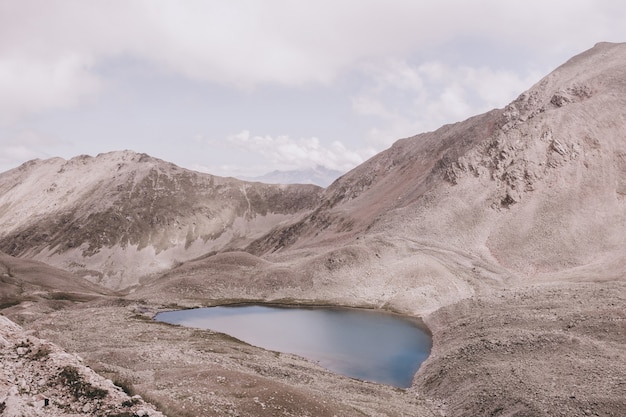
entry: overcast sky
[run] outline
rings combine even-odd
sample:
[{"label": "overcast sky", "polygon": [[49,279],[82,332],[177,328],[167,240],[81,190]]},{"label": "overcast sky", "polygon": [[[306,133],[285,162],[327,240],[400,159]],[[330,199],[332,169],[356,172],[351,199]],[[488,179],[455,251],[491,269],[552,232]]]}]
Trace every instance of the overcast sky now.
[{"label": "overcast sky", "polygon": [[626,2],[619,0],[471,0],[231,0],[136,0],[0,0],[0,172],[34,158],[65,157],[128,149],[165,159],[184,167],[220,175],[259,175],[276,169],[287,170],[322,165],[345,172],[397,140],[507,104],[558,65],[600,41],[626,42]]}]

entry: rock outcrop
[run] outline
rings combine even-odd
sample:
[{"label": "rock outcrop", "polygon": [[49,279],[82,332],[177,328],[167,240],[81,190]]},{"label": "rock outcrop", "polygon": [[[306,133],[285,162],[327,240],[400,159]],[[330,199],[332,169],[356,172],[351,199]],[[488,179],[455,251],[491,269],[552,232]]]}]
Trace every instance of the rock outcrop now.
[{"label": "rock outcrop", "polygon": [[327,189],[320,205],[307,217],[281,227],[251,244],[248,250],[259,255],[288,250],[323,246],[333,242],[352,242],[354,238],[378,235],[393,239],[403,237],[433,247],[443,247],[526,276],[572,269],[598,262],[618,262],[613,258],[626,256],[626,176],[626,45],[601,43],[558,68],[506,107],[397,142],[393,146],[343,176]]},{"label": "rock outcrop", "polygon": [[130,396],[112,382],[100,376],[86,366],[80,357],[67,353],[54,344],[45,340],[39,339],[5,317],[0,315],[0,415],[32,417],[41,416],[76,416],[81,415],[117,417],[141,416],[152,417],[163,417],[163,414],[157,411],[138,396]]}]

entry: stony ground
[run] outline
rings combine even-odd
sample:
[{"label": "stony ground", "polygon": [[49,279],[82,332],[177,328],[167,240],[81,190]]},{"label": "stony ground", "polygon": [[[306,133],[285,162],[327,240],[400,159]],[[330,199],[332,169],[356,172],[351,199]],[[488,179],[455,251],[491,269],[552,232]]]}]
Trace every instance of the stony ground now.
[{"label": "stony ground", "polygon": [[147,404],[138,396],[131,397],[121,389],[108,380],[86,367],[81,358],[67,353],[54,344],[36,337],[3,316],[0,317],[0,415],[29,417],[42,416],[93,416],[132,417],[139,416],[162,417],[163,414],[155,410],[152,405]]},{"label": "stony ground", "polygon": [[[155,322],[148,316],[152,313],[149,306],[119,300],[77,305],[74,309],[59,310],[24,324],[40,336],[54,340],[69,351],[78,352],[95,371],[151,402],[160,410],[169,416],[357,416],[438,416],[437,405],[422,398],[415,389],[405,390],[338,376],[310,362],[296,356],[267,351],[248,345],[224,335],[202,330],[189,329]],[[32,320],[34,316],[22,316],[18,314],[15,319]]]},{"label": "stony ground", "polygon": [[433,334],[434,344],[431,356],[416,375],[413,387],[404,390],[335,375],[310,362],[292,355],[266,351],[210,331],[190,329],[154,322],[149,318],[160,306],[129,300],[108,298],[76,305],[72,308],[51,311],[43,304],[12,310],[11,315],[40,337],[53,340],[71,352],[78,352],[95,371],[156,405],[159,410],[170,416],[592,416],[623,416],[626,408],[626,281],[579,281],[529,282],[504,289],[484,289],[470,298],[442,308],[424,317]]},{"label": "stony ground", "polygon": [[442,309],[427,319],[433,330],[436,348],[417,376],[417,388],[422,392],[444,401],[448,415],[524,416],[626,416],[626,282],[586,282],[540,284],[497,292],[493,296],[470,299]]}]

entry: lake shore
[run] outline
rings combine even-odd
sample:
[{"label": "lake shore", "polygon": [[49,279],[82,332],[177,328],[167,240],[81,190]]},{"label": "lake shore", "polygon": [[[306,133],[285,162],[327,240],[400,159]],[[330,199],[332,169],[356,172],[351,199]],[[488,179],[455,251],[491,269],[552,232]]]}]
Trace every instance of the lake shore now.
[{"label": "lake shore", "polygon": [[601,280],[594,282],[559,281],[537,282],[501,290],[493,289],[444,307],[424,317],[433,334],[433,351],[415,377],[413,386],[405,390],[339,376],[297,356],[259,349],[222,334],[153,322],[152,313],[166,306],[125,299],[103,299],[56,311],[44,303],[28,306],[28,311],[13,310],[10,316],[38,335],[81,355],[92,368],[102,375],[130,387],[171,415],[192,415],[209,411],[217,416],[235,412],[243,416],[262,416],[280,412],[286,415],[355,416],[365,414],[376,416],[408,415],[433,416],[485,415],[499,409],[516,410],[523,415],[549,416],[620,415],[626,396],[626,320],[623,308],[626,303],[626,282]]}]

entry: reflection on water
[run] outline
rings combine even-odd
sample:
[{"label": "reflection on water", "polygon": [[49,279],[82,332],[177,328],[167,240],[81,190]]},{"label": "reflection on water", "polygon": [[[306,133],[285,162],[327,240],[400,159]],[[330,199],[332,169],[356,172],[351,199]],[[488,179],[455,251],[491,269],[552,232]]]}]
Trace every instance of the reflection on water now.
[{"label": "reflection on water", "polygon": [[255,306],[217,307],[159,313],[155,319],[168,323],[207,329],[227,334],[253,345],[271,350],[296,354],[317,362],[329,370],[352,377],[402,387],[410,386],[415,373],[430,352],[431,342],[430,337],[410,320],[384,313],[362,310],[330,308],[292,308]]}]

